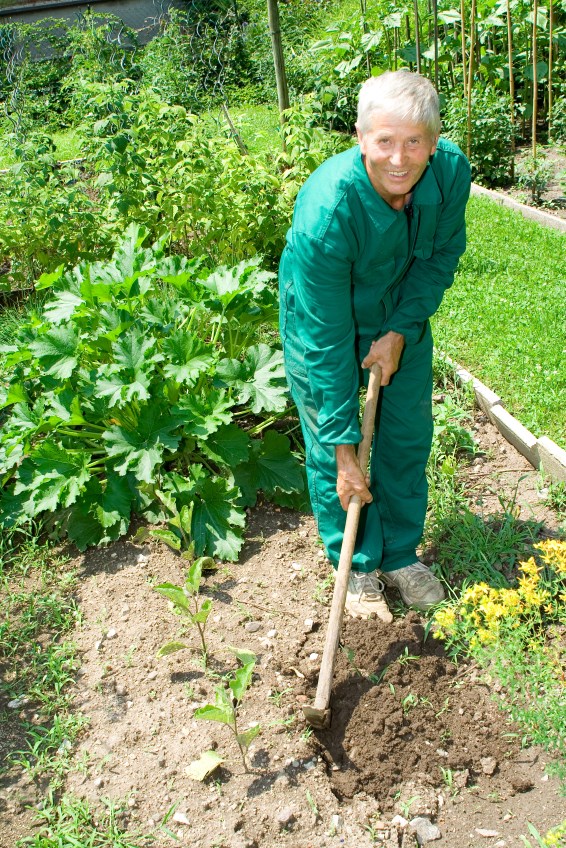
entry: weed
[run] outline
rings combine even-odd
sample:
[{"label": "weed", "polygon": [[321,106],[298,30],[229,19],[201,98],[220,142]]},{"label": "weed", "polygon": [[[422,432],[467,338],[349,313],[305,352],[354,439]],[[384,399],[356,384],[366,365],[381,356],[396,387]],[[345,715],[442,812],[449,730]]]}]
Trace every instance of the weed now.
[{"label": "weed", "polygon": [[313,733],[313,728],[309,726],[307,726],[302,732],[300,736],[300,740],[304,742],[308,740],[312,737]]},{"label": "weed", "polygon": [[128,806],[104,799],[105,810],[93,812],[86,801],[66,794],[57,804],[51,794],[47,801],[47,806],[38,813],[38,819],[41,824],[40,831],[35,836],[17,843],[21,846],[25,845],[29,848],[59,848],[59,846],[97,846],[97,848],[139,848],[152,842],[151,835],[139,833],[129,833],[121,827],[121,818]]},{"label": "weed", "polygon": [[405,715],[414,707],[419,703],[418,697],[414,693],[410,693],[402,699],[401,702],[402,709]]},{"label": "weed", "polygon": [[326,606],[330,603],[331,594],[331,590],[334,580],[333,574],[330,574],[317,584],[313,593],[313,599]]},{"label": "weed", "polygon": [[306,797],[307,803],[315,820],[319,818],[319,811],[315,801],[312,795],[308,789],[306,791]]},{"label": "weed", "polygon": [[421,657],[417,655],[410,655],[408,646],[405,646],[403,653],[398,657],[397,662],[402,666],[406,665],[412,661],[417,661],[421,659]]},{"label": "weed", "polygon": [[289,693],[293,691],[293,687],[288,687],[282,690],[274,689],[268,697],[269,701],[279,708],[282,706],[282,701],[284,696]]}]

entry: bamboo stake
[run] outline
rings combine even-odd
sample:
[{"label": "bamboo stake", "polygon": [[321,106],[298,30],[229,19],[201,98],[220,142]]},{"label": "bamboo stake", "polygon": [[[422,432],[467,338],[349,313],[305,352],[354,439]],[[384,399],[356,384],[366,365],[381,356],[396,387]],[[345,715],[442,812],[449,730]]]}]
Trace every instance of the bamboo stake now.
[{"label": "bamboo stake", "polygon": [[468,160],[471,156],[472,119],[471,112],[471,101],[473,81],[474,62],[475,50],[475,27],[476,5],[476,0],[472,0],[470,18],[470,44],[468,76],[467,107],[467,152]]},{"label": "bamboo stake", "polygon": [[553,101],[552,82],[553,60],[553,45],[554,23],[554,9],[553,0],[549,0],[549,40],[548,63],[548,140],[550,141],[552,134],[552,115]]},{"label": "bamboo stake", "polygon": [[537,146],[537,113],[538,109],[537,94],[538,77],[537,72],[537,40],[538,36],[537,31],[538,0],[534,0],[533,5],[533,32],[532,36],[533,84],[532,113],[532,152],[533,160],[536,160]]},{"label": "bamboo stake", "polygon": [[460,6],[461,20],[461,34],[462,56],[462,67],[463,89],[463,95],[467,100],[467,79],[466,56],[465,18],[465,0],[461,0]]},{"label": "bamboo stake", "polygon": [[433,27],[434,29],[434,86],[438,92],[438,0],[432,0]]},{"label": "bamboo stake", "polygon": [[418,0],[414,0],[415,29],[415,38],[416,60],[417,73],[421,74],[420,40],[420,24],[419,19]]},{"label": "bamboo stake", "polygon": [[515,151],[516,147],[515,142],[515,94],[514,75],[512,45],[512,25],[510,5],[510,0],[507,0],[507,30],[508,52],[509,86],[510,110],[511,130],[512,134],[511,141],[511,149],[512,153],[511,166],[511,179],[514,183],[515,173]]}]

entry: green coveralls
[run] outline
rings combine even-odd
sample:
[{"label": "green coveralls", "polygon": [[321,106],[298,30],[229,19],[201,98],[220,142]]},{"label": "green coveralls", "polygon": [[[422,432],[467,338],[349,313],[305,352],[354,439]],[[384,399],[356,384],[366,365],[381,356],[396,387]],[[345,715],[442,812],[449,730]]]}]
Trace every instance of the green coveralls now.
[{"label": "green coveralls", "polygon": [[327,160],[311,175],[299,193],[280,266],[280,327],[288,382],[300,416],[306,450],[306,463],[312,509],[328,556],[335,567],[338,563],[346,515],[336,493],[337,472],[334,445],[360,443],[359,388],[369,375],[360,366],[373,340],[392,330],[405,335],[405,345],[398,370],[381,392],[370,471],[371,502],[362,511],[352,567],[359,572],[390,571],[415,563],[424,525],[428,491],[425,470],[432,439],[432,339],[428,318],[438,309],[445,290],[451,285],[459,258],[465,248],[465,210],[470,188],[470,170],[466,158],[454,144],[442,139],[413,193],[411,206],[402,211],[393,210],[372,187],[358,146]]}]

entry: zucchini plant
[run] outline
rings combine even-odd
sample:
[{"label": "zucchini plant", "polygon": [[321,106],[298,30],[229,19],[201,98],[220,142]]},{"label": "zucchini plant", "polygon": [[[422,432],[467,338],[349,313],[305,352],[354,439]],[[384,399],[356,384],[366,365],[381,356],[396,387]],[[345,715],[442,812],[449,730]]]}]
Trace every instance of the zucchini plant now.
[{"label": "zucchini plant", "polygon": [[272,274],[261,269],[257,259],[211,270],[195,259],[165,255],[166,238],[146,247],[147,231],[132,223],[109,262],[82,262],[69,272],[60,268],[41,277],[36,287],[52,292],[42,310],[23,325],[14,344],[2,348],[10,377],[0,391],[3,425],[0,437],[0,526],[16,527],[39,518],[59,537],[67,535],[80,549],[116,539],[127,531],[133,513],[156,523],[171,517],[161,494],[165,492],[176,501],[178,513],[190,506],[190,532],[195,554],[235,561],[241,546],[246,507],[254,505],[259,491],[276,502],[295,506],[305,495],[304,475],[299,459],[292,453],[289,439],[272,425],[285,414],[288,400],[281,351],[260,340],[260,334],[276,321],[277,303]]}]

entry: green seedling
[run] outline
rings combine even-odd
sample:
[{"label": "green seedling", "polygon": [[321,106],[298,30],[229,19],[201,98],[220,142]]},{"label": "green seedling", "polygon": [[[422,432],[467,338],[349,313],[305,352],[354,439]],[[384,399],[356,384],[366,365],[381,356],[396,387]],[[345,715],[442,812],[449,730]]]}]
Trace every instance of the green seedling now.
[{"label": "green seedling", "polygon": [[268,700],[272,703],[277,707],[280,708],[282,704],[282,700],[285,695],[293,691],[293,687],[288,687],[280,691],[276,689],[268,696]]},{"label": "green seedling", "polygon": [[[205,636],[205,628],[212,606],[212,602],[209,598],[200,603],[198,595],[201,581],[203,568],[214,562],[210,557],[200,557],[194,561],[189,568],[184,586],[179,586],[169,583],[160,584],[154,587],[156,591],[165,597],[172,603],[174,612],[181,617],[186,623],[197,627],[202,645],[202,658],[205,669],[207,668],[208,652]],[[173,640],[162,646],[159,650],[157,656],[162,657],[192,647],[178,640]]]},{"label": "green seedling", "polygon": [[307,788],[306,793],[306,797],[307,803],[312,814],[316,821],[319,816],[319,810],[313,797],[309,790]]},{"label": "green seedling", "polygon": [[414,707],[420,702],[418,698],[414,693],[409,693],[406,697],[401,700],[401,704],[404,714],[406,714]]},{"label": "green seedling", "polygon": [[416,655],[410,655],[409,652],[408,646],[405,646],[404,651],[398,659],[398,663],[403,666],[407,664],[412,661],[417,661],[421,658]]},{"label": "green seedling", "polygon": [[215,688],[215,703],[206,705],[196,710],[194,714],[194,718],[218,722],[227,726],[233,734],[241,755],[245,771],[249,772],[247,760],[247,754],[250,744],[261,732],[260,724],[255,724],[241,733],[238,728],[238,710],[244,695],[251,683],[256,660],[256,656],[251,652],[233,649],[235,654],[241,665],[234,673],[226,678],[227,688],[223,683]]}]

